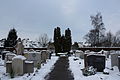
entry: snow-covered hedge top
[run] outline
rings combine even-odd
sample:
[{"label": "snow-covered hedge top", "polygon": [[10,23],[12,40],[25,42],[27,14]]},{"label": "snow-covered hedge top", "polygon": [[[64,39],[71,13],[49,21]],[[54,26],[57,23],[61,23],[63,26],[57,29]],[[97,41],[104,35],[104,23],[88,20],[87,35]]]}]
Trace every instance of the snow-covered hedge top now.
[{"label": "snow-covered hedge top", "polygon": [[17,55],[11,52],[8,53],[5,55],[10,55],[13,56],[11,55],[15,56]]},{"label": "snow-covered hedge top", "polygon": [[5,63],[12,63],[12,61],[8,61]]},{"label": "snow-covered hedge top", "polygon": [[33,63],[33,61],[25,61],[25,63]]},{"label": "snow-covered hedge top", "polygon": [[26,58],[24,56],[20,55],[13,57],[12,60],[17,59],[26,60]]},{"label": "snow-covered hedge top", "polygon": [[2,51],[3,55],[5,53],[10,53],[10,51]]},{"label": "snow-covered hedge top", "polygon": [[33,51],[35,52],[24,52],[24,54],[28,53],[29,54],[41,54],[41,52],[37,52]]},{"label": "snow-covered hedge top", "polygon": [[92,51],[88,53],[92,54],[95,54],[97,52]]},{"label": "snow-covered hedge top", "polygon": [[66,53],[58,53],[56,54],[63,55],[68,54]]},{"label": "snow-covered hedge top", "polygon": [[93,55],[100,56],[105,56],[105,54],[88,54],[87,56]]},{"label": "snow-covered hedge top", "polygon": [[80,50],[76,50],[76,52],[78,52],[82,53],[84,52]]},{"label": "snow-covered hedge top", "polygon": [[41,51],[45,51],[47,50],[43,50]]}]

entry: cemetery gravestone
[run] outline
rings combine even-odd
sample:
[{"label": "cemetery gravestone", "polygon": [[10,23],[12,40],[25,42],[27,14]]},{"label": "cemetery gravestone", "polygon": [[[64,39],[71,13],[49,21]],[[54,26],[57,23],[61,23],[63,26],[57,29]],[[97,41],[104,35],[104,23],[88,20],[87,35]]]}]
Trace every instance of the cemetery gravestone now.
[{"label": "cemetery gravestone", "polygon": [[83,59],[84,59],[84,52],[82,50],[80,53],[80,58]]},{"label": "cemetery gravestone", "polygon": [[16,54],[12,53],[7,53],[5,57],[4,66],[6,66],[6,62],[8,61],[12,61],[12,58],[16,56]]},{"label": "cemetery gravestone", "polygon": [[33,73],[34,71],[34,65],[33,61],[25,61],[25,73]]},{"label": "cemetery gravestone", "polygon": [[111,56],[111,67],[118,66],[118,54],[114,53],[112,53]]},{"label": "cemetery gravestone", "polygon": [[80,57],[80,52],[77,50],[76,49],[75,56],[76,57]]},{"label": "cemetery gravestone", "polygon": [[13,57],[12,61],[7,61],[6,64],[6,73],[10,73],[10,75],[12,71],[14,75],[23,75],[25,73],[33,73],[34,71],[34,65],[33,61],[26,61],[26,58],[23,56],[20,55]]},{"label": "cemetery gravestone", "polygon": [[44,50],[42,51],[41,52],[41,57],[42,63],[46,63],[47,55],[45,54],[47,54],[45,50]]},{"label": "cemetery gravestone", "polygon": [[25,53],[24,54],[25,58],[26,56],[27,61],[33,61],[35,67],[38,67],[36,66],[41,65],[41,52],[27,52]]},{"label": "cemetery gravestone", "polygon": [[105,56],[101,55],[88,55],[87,58],[87,62],[88,66],[94,66],[92,67],[97,68],[97,71],[102,72],[105,68]]},{"label": "cemetery gravestone", "polygon": [[6,64],[6,73],[11,73],[12,67],[12,61],[7,61]]},{"label": "cemetery gravestone", "polygon": [[118,66],[120,72],[120,56],[118,56],[118,61],[119,65]]},{"label": "cemetery gravestone", "polygon": [[23,75],[25,72],[25,62],[26,58],[23,56],[19,55],[15,57],[14,57],[12,61],[12,68],[14,72],[15,75]]},{"label": "cemetery gravestone", "polygon": [[87,67],[88,66],[87,61],[87,55],[89,54],[85,53],[84,56],[84,66]]}]

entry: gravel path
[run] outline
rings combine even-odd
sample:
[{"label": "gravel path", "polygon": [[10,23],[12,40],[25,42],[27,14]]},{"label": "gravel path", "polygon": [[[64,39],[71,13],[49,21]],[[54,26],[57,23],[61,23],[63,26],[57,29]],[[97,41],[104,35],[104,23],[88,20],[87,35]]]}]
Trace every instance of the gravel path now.
[{"label": "gravel path", "polygon": [[72,75],[70,70],[68,70],[69,66],[69,62],[68,57],[60,57],[56,63],[54,64],[54,68],[47,76],[46,74],[45,80],[74,80],[73,76]]}]

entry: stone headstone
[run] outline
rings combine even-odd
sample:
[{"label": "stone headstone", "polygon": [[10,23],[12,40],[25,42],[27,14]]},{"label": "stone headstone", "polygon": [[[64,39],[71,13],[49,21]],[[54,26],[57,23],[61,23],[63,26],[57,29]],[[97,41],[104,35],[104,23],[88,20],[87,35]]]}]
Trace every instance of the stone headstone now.
[{"label": "stone headstone", "polygon": [[114,53],[111,53],[111,67],[118,66],[118,54]]},{"label": "stone headstone", "polygon": [[80,57],[78,58],[84,59],[84,55],[83,51],[78,51],[78,49],[75,53],[75,57]]},{"label": "stone headstone", "polygon": [[6,73],[11,73],[12,67],[12,61],[7,61],[6,64]]},{"label": "stone headstone", "polygon": [[42,63],[46,63],[47,55],[47,54],[46,50],[42,50],[41,53],[41,59]]},{"label": "stone headstone", "polygon": [[80,57],[80,52],[81,51],[77,50],[75,52],[75,57]]},{"label": "stone headstone", "polygon": [[50,51],[48,50],[46,50],[46,56],[47,58],[45,59],[50,59],[51,57]]},{"label": "stone headstone", "polygon": [[82,50],[80,53],[80,58],[83,59],[84,59],[84,52]]},{"label": "stone headstone", "polygon": [[85,53],[84,56],[84,67],[87,67],[88,66],[87,61],[87,55],[89,54]]},{"label": "stone headstone", "polygon": [[33,61],[25,61],[25,73],[33,73],[34,71],[34,65]]},{"label": "stone headstone", "polygon": [[12,68],[14,72],[15,75],[23,75],[25,72],[25,62],[26,58],[24,56],[18,55],[19,56],[15,56],[12,60]]},{"label": "stone headstone", "polygon": [[12,61],[12,58],[16,56],[16,54],[12,53],[8,52],[10,53],[7,53],[5,57],[4,66],[6,66],[6,62],[8,61]]},{"label": "stone headstone", "polygon": [[87,57],[87,61],[86,59],[87,63],[87,66],[94,66],[92,67],[97,68],[97,71],[102,72],[105,68],[105,61],[106,63],[105,59],[105,55],[101,55],[96,54],[92,55],[88,55]]},{"label": "stone headstone", "polygon": [[26,56],[27,61],[33,61],[35,67],[38,67],[36,66],[41,65],[41,52],[27,52],[25,53],[24,54],[25,58]]},{"label": "stone headstone", "polygon": [[26,61],[26,58],[23,56],[19,55],[15,57],[11,60],[13,61],[7,61],[6,64],[6,73],[9,73],[14,72],[14,75],[19,75],[20,76],[26,73],[33,73],[34,71],[34,65],[33,61]]},{"label": "stone headstone", "polygon": [[120,56],[118,56],[118,66],[120,72]]}]

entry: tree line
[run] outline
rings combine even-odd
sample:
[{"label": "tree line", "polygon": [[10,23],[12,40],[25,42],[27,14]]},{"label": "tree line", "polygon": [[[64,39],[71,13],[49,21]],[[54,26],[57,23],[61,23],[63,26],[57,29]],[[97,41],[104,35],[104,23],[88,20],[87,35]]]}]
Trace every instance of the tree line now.
[{"label": "tree line", "polygon": [[[14,47],[17,43],[18,39],[17,32],[15,28],[12,29],[11,28],[6,39],[4,39],[4,47]],[[41,34],[38,38],[38,39],[35,40],[37,41],[39,46],[37,47],[46,47],[50,41],[50,40],[47,34],[43,33],[45,34]]]},{"label": "tree line", "polygon": [[[101,14],[102,13],[98,13],[95,15],[90,16],[91,21],[91,25],[94,27],[84,36],[84,38],[86,41],[85,43],[89,44],[90,47],[120,47],[120,31],[117,31],[116,34],[113,34],[111,31],[107,32],[106,31],[105,24],[104,26],[103,18]],[[57,53],[64,52],[68,52],[71,50],[72,40],[71,31],[68,27],[65,31],[65,32],[66,33],[61,35],[61,31],[60,27],[56,27],[58,28],[54,28],[54,36],[53,41],[54,39],[55,52]],[[15,30],[14,28],[10,30],[8,34],[8,36],[5,40],[4,45],[4,47],[13,47],[15,46],[17,42],[17,37],[18,39],[16,28]],[[47,45],[50,41],[47,35],[48,34],[44,34],[40,36],[39,37],[37,40],[40,46],[44,47],[48,46]],[[76,47],[78,47],[78,44],[76,43],[73,45]]]},{"label": "tree line", "polygon": [[93,29],[89,30],[89,31],[84,37],[84,38],[86,41],[86,43],[88,43],[90,47],[120,47],[120,31],[116,32],[115,36],[111,31],[107,32],[105,32],[106,30],[105,26],[103,22],[103,19],[101,13],[98,13],[95,15],[90,16],[91,20],[91,24],[93,27]]}]

